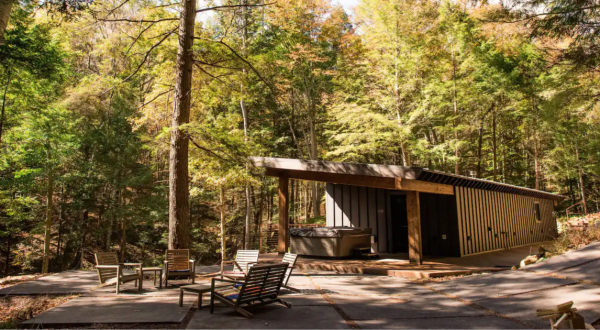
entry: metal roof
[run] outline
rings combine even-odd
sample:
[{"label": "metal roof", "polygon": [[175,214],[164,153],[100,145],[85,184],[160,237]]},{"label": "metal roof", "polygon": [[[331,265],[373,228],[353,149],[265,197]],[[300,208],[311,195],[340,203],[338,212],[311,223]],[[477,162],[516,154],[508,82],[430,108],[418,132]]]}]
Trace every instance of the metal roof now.
[{"label": "metal roof", "polygon": [[434,183],[493,191],[557,200],[561,200],[565,198],[564,196],[544,191],[538,190],[482,179],[475,178],[459,175],[418,167],[412,167],[391,165],[369,164],[352,163],[320,161],[266,157],[249,157],[254,166],[284,170],[314,172],[381,177],[386,177],[417,180]]}]

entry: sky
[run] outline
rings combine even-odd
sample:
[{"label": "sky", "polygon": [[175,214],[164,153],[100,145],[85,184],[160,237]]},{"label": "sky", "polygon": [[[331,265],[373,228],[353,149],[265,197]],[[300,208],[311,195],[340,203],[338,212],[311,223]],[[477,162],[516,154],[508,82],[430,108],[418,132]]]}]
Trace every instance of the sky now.
[{"label": "sky", "polygon": [[359,0],[333,0],[332,3],[337,3],[342,5],[347,13],[351,13],[352,12],[352,8],[356,6],[358,4]]},{"label": "sky", "polygon": [[[359,0],[332,0],[331,3],[334,4],[338,4],[342,5],[345,10],[348,14],[352,14],[353,12],[352,8],[353,9],[359,2]],[[201,21],[205,22],[213,14],[212,10],[207,12],[203,12],[198,14],[196,20]],[[201,1],[198,1],[198,7],[201,8],[206,6],[207,1],[203,0],[199,0]]]}]

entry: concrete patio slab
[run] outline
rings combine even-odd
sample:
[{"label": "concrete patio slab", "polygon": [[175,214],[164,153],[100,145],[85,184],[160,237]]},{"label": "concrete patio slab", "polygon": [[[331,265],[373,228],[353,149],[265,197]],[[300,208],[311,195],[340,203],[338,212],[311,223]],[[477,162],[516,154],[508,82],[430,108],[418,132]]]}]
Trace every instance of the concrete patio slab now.
[{"label": "concrete patio slab", "polygon": [[[168,288],[163,286],[160,290],[158,282],[155,287],[153,280],[145,280],[142,287],[142,291],[139,291],[134,282],[129,282],[121,285],[119,295],[123,296],[126,295],[160,296],[178,296],[180,291],[179,286],[174,286],[170,284]],[[107,285],[95,289],[83,295],[84,296],[116,296],[116,289],[115,285]]]},{"label": "concrete patio slab", "polygon": [[180,323],[197,297],[189,296],[184,297],[184,306],[179,308],[178,297],[136,296],[136,297],[116,295],[113,297],[81,297],[49,310],[33,318],[22,323],[23,324],[43,326],[53,324],[61,325],[66,324],[94,324],[99,323],[110,324],[133,323]]},{"label": "concrete patio slab", "polygon": [[544,275],[520,271],[506,271],[499,273],[471,276],[436,284],[429,285],[433,288],[458,297],[471,301],[475,301],[528,292],[576,283],[573,281],[545,276]]},{"label": "concrete patio slab", "polygon": [[439,294],[433,293],[425,295],[417,295],[406,297],[387,297],[341,296],[330,296],[340,308],[353,319],[358,320],[408,318],[441,317],[450,317],[485,316],[489,314],[482,310],[473,308],[453,299],[451,299]]},{"label": "concrete patio slab", "polygon": [[278,304],[274,304],[250,310],[254,315],[253,319],[248,319],[235,312],[229,308],[221,308],[215,309],[215,314],[210,314],[208,309],[199,310],[195,312],[188,326],[188,329],[281,329],[350,329],[348,325],[336,311],[332,306],[293,306],[290,310]]},{"label": "concrete patio slab", "polygon": [[207,265],[203,266],[196,266],[195,269],[195,273],[200,275],[201,274],[210,274],[219,273],[220,271],[220,265]]},{"label": "concrete patio slab", "polygon": [[550,273],[559,271],[571,267],[583,264],[600,258],[600,243],[594,243],[578,250],[569,252],[565,254],[553,257],[538,263],[526,266],[522,269],[543,273]]},{"label": "concrete patio slab", "polygon": [[495,316],[481,316],[479,317],[465,317],[443,318],[430,318],[408,319],[381,319],[356,321],[357,325],[363,329],[520,329],[524,326],[507,319]]},{"label": "concrete patio slab", "polygon": [[0,296],[11,295],[30,295],[53,294],[82,294],[88,292],[99,285],[98,279],[96,271],[66,271],[61,273],[43,277],[36,280],[5,288],[0,290]]},{"label": "concrete patio slab", "polygon": [[600,260],[597,260],[584,264],[576,266],[563,270],[552,273],[554,274],[563,276],[574,279],[580,280],[584,280],[596,283],[600,283]]},{"label": "concrete patio slab", "polygon": [[531,323],[539,327],[548,328],[548,321],[537,318],[535,312],[539,308],[556,308],[556,305],[570,301],[574,301],[574,306],[584,318],[586,322],[591,324],[600,318],[600,287],[585,285],[571,285],[552,289],[518,295],[505,298],[481,300],[476,303],[482,306],[491,309],[499,313]]},{"label": "concrete patio slab", "polygon": [[305,294],[303,293],[299,294],[285,293],[280,295],[279,297],[289,303],[293,306],[317,306],[330,305],[321,294],[316,292]]},{"label": "concrete patio slab", "polygon": [[293,275],[289,278],[288,285],[289,285],[293,287],[298,287],[298,289],[306,289],[311,288],[309,289],[314,289],[314,286],[311,280],[308,276],[300,275]]},{"label": "concrete patio slab", "polygon": [[326,290],[331,294],[354,295],[401,295],[424,294],[431,293],[431,290],[422,287],[405,279],[397,277],[377,276],[368,276],[366,277],[344,277],[340,278],[320,277],[313,277],[313,280],[318,284],[321,289]]}]

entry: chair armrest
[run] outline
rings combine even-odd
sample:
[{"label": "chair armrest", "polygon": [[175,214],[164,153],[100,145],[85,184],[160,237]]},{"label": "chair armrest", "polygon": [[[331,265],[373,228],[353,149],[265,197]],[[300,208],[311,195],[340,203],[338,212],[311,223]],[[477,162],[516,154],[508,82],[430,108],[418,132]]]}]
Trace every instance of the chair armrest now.
[{"label": "chair armrest", "polygon": [[96,268],[108,268],[106,269],[115,268],[119,268],[122,266],[118,265],[96,265]]},{"label": "chair armrest", "polygon": [[190,266],[190,270],[194,273],[195,273],[195,260],[191,259],[189,261]]}]

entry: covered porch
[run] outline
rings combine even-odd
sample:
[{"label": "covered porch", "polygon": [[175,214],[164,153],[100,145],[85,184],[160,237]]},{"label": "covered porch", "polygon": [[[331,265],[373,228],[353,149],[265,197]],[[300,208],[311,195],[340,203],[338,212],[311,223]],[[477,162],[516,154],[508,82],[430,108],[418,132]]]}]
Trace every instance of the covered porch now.
[{"label": "covered porch", "polygon": [[[289,180],[298,180],[314,181],[332,184],[338,184],[399,191],[406,196],[406,219],[407,229],[406,238],[408,247],[406,255],[394,255],[395,262],[400,262],[402,258],[412,265],[423,266],[423,241],[421,227],[420,193],[424,193],[444,195],[454,195],[454,187],[450,185],[423,181],[415,179],[421,174],[421,169],[412,167],[367,164],[354,164],[318,161],[309,161],[294,159],[271,158],[263,157],[254,157],[250,159],[255,166],[265,168],[265,175],[273,177],[277,177],[279,181],[278,190],[279,231],[277,249],[278,253],[283,253],[289,250]],[[372,267],[357,266],[354,267],[357,273],[361,269],[371,269]],[[323,259],[322,263],[335,264],[339,261]],[[372,269],[390,269],[390,267],[376,267]],[[349,264],[347,259],[342,263]]]},{"label": "covered porch", "polygon": [[[547,243],[537,243],[512,249],[497,251],[488,253],[462,257],[429,258],[420,264],[412,263],[408,260],[408,254],[381,254],[379,259],[370,260],[360,259],[328,259],[313,257],[300,256],[296,264],[297,271],[311,273],[318,272],[335,272],[341,274],[353,274],[376,275],[422,279],[438,278],[452,276],[461,276],[479,273],[487,273],[508,270],[533,252],[537,251],[539,245],[549,248],[551,244]],[[281,256],[277,253],[260,254],[260,262],[272,263],[281,262]]]}]

